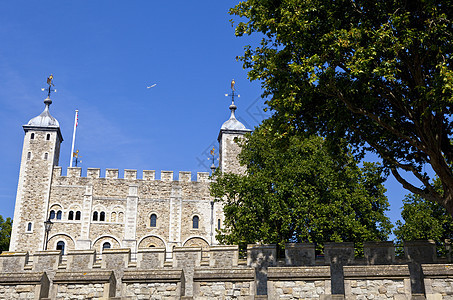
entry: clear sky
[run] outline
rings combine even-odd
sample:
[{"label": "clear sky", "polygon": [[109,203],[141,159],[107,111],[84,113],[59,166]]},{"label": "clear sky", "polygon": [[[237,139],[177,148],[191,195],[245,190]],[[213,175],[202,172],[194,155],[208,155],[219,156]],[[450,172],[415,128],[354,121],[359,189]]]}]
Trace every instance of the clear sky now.
[{"label": "clear sky", "polygon": [[[57,93],[52,94],[51,114],[59,121],[64,140],[59,160],[65,175],[69,162],[75,109],[80,111],[75,147],[82,157],[82,176],[86,175],[86,167],[101,168],[101,176],[105,175],[105,168],[118,168],[122,177],[123,169],[137,169],[141,179],[141,170],[155,170],[159,179],[161,170],[186,171],[207,171],[211,162],[207,159],[212,145],[217,145],[217,137],[222,123],[228,119],[230,99],[224,96],[230,89],[230,82],[234,77],[237,90],[241,96],[237,101],[237,116],[251,130],[268,114],[261,111],[264,106],[259,82],[248,82],[246,72],[235,58],[243,53],[243,46],[257,41],[250,38],[235,38],[228,10],[238,2],[229,0],[214,1],[32,1],[3,1],[0,12],[0,129],[2,140],[0,151],[0,214],[7,218],[13,216],[23,138],[22,125],[41,113],[44,108],[43,101],[46,95],[41,89],[46,86],[46,78],[53,73]],[[392,178],[386,184],[391,205],[390,218],[394,221],[400,218],[401,201],[406,193]]]}]

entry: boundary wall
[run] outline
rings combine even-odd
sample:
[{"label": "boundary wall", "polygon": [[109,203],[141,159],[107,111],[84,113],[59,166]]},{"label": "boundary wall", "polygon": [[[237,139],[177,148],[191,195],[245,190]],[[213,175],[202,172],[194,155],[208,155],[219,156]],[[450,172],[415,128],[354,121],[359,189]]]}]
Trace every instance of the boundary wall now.
[{"label": "boundary wall", "polygon": [[215,246],[205,249],[198,247],[175,247],[171,259],[166,259],[165,248],[138,249],[136,261],[131,260],[131,249],[107,249],[100,255],[94,250],[73,250],[64,255],[59,251],[41,251],[31,255],[27,252],[3,252],[0,256],[0,299],[201,299],[410,299],[453,299],[453,265],[449,259],[437,258],[435,244],[430,241],[416,241],[404,243],[404,257],[396,257],[393,242],[370,242],[364,244],[364,257],[358,258],[354,257],[354,245],[350,243],[325,243],[323,256],[316,256],[314,244],[286,244],[285,259],[277,258],[276,245],[248,245],[246,259],[239,259],[239,246]]}]

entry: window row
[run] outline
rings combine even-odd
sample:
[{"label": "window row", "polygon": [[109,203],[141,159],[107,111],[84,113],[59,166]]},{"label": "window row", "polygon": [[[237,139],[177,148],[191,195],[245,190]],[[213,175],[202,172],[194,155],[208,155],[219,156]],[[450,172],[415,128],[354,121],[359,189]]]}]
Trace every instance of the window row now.
[{"label": "window row", "polygon": [[[149,225],[151,227],[157,227],[157,215],[153,213],[152,215],[151,213]],[[192,227],[193,229],[197,229],[199,228],[199,224],[200,220],[199,216],[194,216],[192,219]],[[220,218],[218,221],[218,227],[220,230]]]},{"label": "window row", "polygon": [[[92,217],[92,221],[102,221],[100,222],[108,221],[106,218],[106,213],[103,211],[97,212],[99,211],[94,211]],[[110,222],[118,222],[122,223],[124,214],[123,212],[117,212],[115,211],[110,214]]]},{"label": "window row", "polygon": [[[65,242],[63,241],[58,241],[56,245],[56,250],[58,250],[62,251],[63,254],[67,254],[65,252]],[[110,242],[104,242],[102,246],[102,250],[106,249],[110,249],[111,247],[111,246]]]},{"label": "window row", "polygon": [[[32,154],[33,153],[29,152],[27,154],[27,161],[31,160],[32,156]],[[49,156],[50,155],[46,152],[45,154],[44,152],[43,160],[48,160]]]},{"label": "window row", "polygon": [[[35,133],[31,133],[30,138],[32,140],[36,139],[35,138]],[[50,134],[47,134],[46,136],[46,140],[50,140]]]},{"label": "window row", "polygon": [[[62,212],[61,210],[55,211],[56,210],[51,210],[49,215],[49,219],[51,220],[55,219],[57,220],[61,220],[62,218]],[[68,220],[81,220],[81,212],[79,211],[73,212],[75,211],[69,211],[68,216]]]}]

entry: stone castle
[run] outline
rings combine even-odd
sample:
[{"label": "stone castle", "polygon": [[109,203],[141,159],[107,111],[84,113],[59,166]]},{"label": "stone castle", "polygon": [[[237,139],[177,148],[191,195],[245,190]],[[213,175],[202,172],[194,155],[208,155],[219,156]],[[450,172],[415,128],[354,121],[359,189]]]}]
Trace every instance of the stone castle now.
[{"label": "stone castle", "polygon": [[[50,114],[49,107],[52,102],[49,97],[44,100],[45,108],[43,112],[23,126],[25,132],[11,241],[9,251],[28,251],[32,253],[46,249],[62,250],[64,255],[68,250],[82,250],[95,249],[101,253],[103,249],[128,248],[135,254],[139,248],[160,247],[165,248],[170,258],[173,247],[190,246],[206,247],[218,244],[215,238],[215,230],[222,228],[223,218],[222,206],[210,196],[209,186],[210,182],[209,173],[201,172],[197,173],[197,181],[191,181],[191,172],[179,172],[179,179],[175,182],[172,171],[162,171],[157,181],[155,171],[144,170],[142,177],[138,178],[136,170],[124,170],[124,178],[118,178],[118,169],[106,169],[104,178],[100,177],[100,169],[88,168],[86,177],[81,177],[81,168],[68,168],[66,176],[62,176],[62,169],[58,166],[60,145],[63,140],[58,121]],[[243,172],[236,159],[240,148],[233,140],[250,131],[235,118],[234,96],[232,97],[231,116],[221,127],[218,139],[220,145],[219,158],[219,166],[223,172]],[[50,231],[45,231],[45,220],[49,220],[53,223]]]},{"label": "stone castle", "polygon": [[[154,171],[144,171],[139,179],[136,170],[124,170],[124,178],[118,178],[118,169],[107,169],[103,178],[99,169],[88,168],[86,177],[82,177],[80,168],[68,168],[66,176],[62,176],[62,169],[58,165],[60,144],[63,140],[58,121],[50,115],[49,107],[52,102],[48,96],[43,112],[23,126],[25,133],[10,250],[0,254],[0,299],[177,299],[214,300],[291,299],[453,299],[453,266],[450,252],[443,258],[437,257],[435,243],[428,240],[404,243],[404,255],[396,256],[394,242],[369,242],[364,244],[364,257],[356,257],[353,243],[325,243],[323,255],[315,255],[315,244],[286,244],[284,257],[277,256],[276,245],[248,245],[246,257],[240,257],[238,246],[219,245],[215,238],[215,229],[223,227],[222,206],[210,196],[209,187],[211,180],[208,173],[197,173],[197,181],[191,181],[191,172],[180,172],[177,180],[173,180],[173,172],[162,171],[158,180]],[[235,140],[250,131],[234,117],[236,108],[233,100],[230,119],[222,125],[218,138],[221,171],[240,173],[245,171],[238,163],[237,156],[240,149]],[[46,230],[45,222],[53,224],[50,230]]]}]

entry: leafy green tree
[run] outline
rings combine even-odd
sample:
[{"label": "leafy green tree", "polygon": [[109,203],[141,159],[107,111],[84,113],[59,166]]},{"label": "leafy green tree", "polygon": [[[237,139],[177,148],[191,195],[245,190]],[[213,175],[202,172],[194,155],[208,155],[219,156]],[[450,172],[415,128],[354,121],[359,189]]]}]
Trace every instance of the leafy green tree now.
[{"label": "leafy green tree", "polygon": [[378,165],[366,162],[361,170],[356,161],[344,148],[342,153],[330,154],[322,138],[314,136],[307,138],[296,136],[276,136],[262,124],[241,147],[240,162],[247,166],[247,175],[241,175],[226,173],[218,173],[216,180],[211,186],[212,195],[223,202],[225,218],[224,229],[216,235],[219,241],[226,244],[275,243],[282,247],[287,242],[315,242],[319,251],[325,242],[332,241],[336,242],[347,241],[355,242],[359,247],[364,241],[379,240],[386,240],[391,228],[389,220],[385,215],[388,205],[380,169]]},{"label": "leafy green tree", "polygon": [[[362,154],[366,151],[373,151],[383,159],[384,165],[406,189],[413,193],[440,204],[453,214],[453,175],[450,166],[453,162],[453,146],[449,139],[453,136],[452,112],[453,92],[453,72],[452,68],[453,50],[453,3],[449,0],[389,0],[385,1],[351,0],[328,1],[320,0],[246,0],[230,10],[230,14],[243,17],[236,27],[236,35],[257,35],[262,37],[262,43],[255,48],[247,47],[241,59],[250,79],[261,81],[268,106],[275,112],[273,117],[281,132],[307,132],[326,137],[328,142],[334,144],[339,138],[343,138],[354,147],[354,154]],[[442,192],[437,191],[423,168],[426,164],[430,165],[442,183]],[[412,173],[413,177],[405,176],[406,172]]]},{"label": "leafy green tree", "polygon": [[[397,228],[393,229],[398,242],[425,239],[432,239],[437,243],[438,252],[443,253],[445,249],[444,244],[446,239],[453,239],[453,219],[446,209],[437,203],[425,200],[419,195],[411,194],[406,196],[403,202],[403,209],[401,214],[404,222],[398,221],[396,222]],[[440,190],[441,186],[441,182],[437,179],[435,180],[433,185]]]},{"label": "leafy green tree", "polygon": [[11,234],[12,228],[12,219],[8,217],[5,221],[3,217],[3,216],[0,215],[0,251],[8,251],[9,247]]}]

